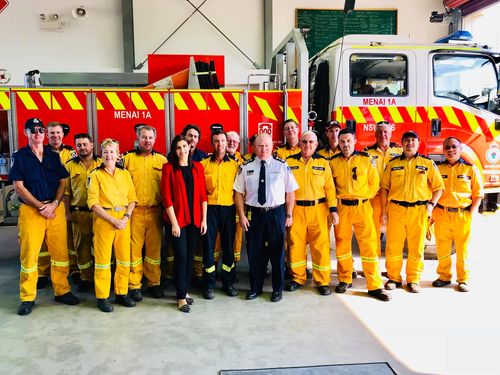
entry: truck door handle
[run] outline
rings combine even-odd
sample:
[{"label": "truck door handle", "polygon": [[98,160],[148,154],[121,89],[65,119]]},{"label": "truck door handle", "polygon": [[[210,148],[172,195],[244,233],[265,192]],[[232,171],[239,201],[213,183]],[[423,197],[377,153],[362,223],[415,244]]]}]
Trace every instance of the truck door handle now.
[{"label": "truck door handle", "polygon": [[431,122],[431,136],[433,137],[440,136],[441,134],[441,120],[437,118],[438,119],[432,119]]}]

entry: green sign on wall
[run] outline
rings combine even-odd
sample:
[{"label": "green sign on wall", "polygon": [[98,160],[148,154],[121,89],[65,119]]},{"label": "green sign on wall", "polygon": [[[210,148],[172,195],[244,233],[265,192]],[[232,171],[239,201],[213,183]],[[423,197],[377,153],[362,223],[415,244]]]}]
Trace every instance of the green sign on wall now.
[{"label": "green sign on wall", "polygon": [[303,9],[296,9],[296,26],[299,28],[306,26],[311,28],[305,41],[309,51],[309,57],[312,57],[322,49],[343,35],[344,27],[344,18],[347,17],[344,35],[355,34],[376,34],[397,35],[397,10],[356,10],[346,15],[343,10]]}]

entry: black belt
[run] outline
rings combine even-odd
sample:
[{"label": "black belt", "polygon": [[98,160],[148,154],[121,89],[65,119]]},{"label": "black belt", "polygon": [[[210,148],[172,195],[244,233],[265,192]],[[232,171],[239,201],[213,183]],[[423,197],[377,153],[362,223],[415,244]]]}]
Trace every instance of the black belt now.
[{"label": "black belt", "polygon": [[401,201],[391,200],[392,203],[405,207],[413,207],[417,206],[426,205],[430,202],[428,201],[419,201],[413,202]]},{"label": "black belt", "polygon": [[364,203],[368,201],[368,199],[358,199],[352,200],[344,199],[340,199],[340,201],[343,205],[348,206],[356,206],[362,203]]},{"label": "black belt", "polygon": [[325,203],[326,202],[326,198],[325,197],[315,200],[298,200],[295,202],[297,206],[306,206],[304,207],[314,206],[317,204]]},{"label": "black belt", "polygon": [[87,207],[74,206],[70,206],[70,212],[78,211],[83,212],[91,212],[92,210]]},{"label": "black belt", "polygon": [[282,205],[276,205],[278,206],[268,207],[264,207],[248,206],[249,210],[259,212],[267,212],[284,206]]},{"label": "black belt", "polygon": [[470,211],[471,206],[470,206],[463,208],[446,207],[439,204],[436,204],[436,207],[444,210],[448,212],[459,212],[459,211],[463,212]]}]

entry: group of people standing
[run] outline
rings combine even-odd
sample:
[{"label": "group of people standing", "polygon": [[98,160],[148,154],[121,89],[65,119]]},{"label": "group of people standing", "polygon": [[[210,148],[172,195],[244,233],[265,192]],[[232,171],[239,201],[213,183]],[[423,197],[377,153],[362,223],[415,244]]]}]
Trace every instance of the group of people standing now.
[{"label": "group of people standing", "polygon": [[[208,155],[196,148],[202,132],[196,125],[188,125],[173,140],[167,157],[155,151],[156,129],[146,124],[136,124],[136,148],[121,155],[118,142],[112,139],[104,139],[99,147],[101,157],[94,154],[93,139],[87,134],[74,135],[76,153],[64,160],[63,125],[51,122],[48,127],[60,132],[58,147],[44,146],[45,126],[40,119],[29,119],[24,126],[29,145],[14,153],[10,177],[22,203],[19,215],[19,232],[21,255],[19,315],[29,315],[34,307],[37,287],[42,287],[41,254],[48,251],[50,258],[50,273],[56,301],[71,305],[79,304],[79,299],[70,292],[68,273],[79,273],[79,291],[84,292],[94,286],[98,309],[104,312],[114,311],[109,299],[113,267],[115,303],[131,308],[142,300],[142,281],[146,280],[148,292],[155,298],[163,298],[161,263],[166,262],[166,276],[174,279],[178,310],[189,313],[194,302],[188,291],[191,279],[201,257],[205,299],[215,298],[217,268],[216,253],[222,253],[220,274],[223,292],[231,297],[237,296],[236,271],[244,231],[247,245],[250,287],[245,299],[252,300],[262,294],[267,268],[271,262],[272,302],[281,301],[283,290],[295,291],[306,283],[306,246],[310,247],[313,280],[320,295],[331,295],[330,228],[334,225],[338,278],[336,293],[344,293],[351,287],[354,270],[351,244],[353,232],[356,236],[369,295],[385,302],[392,298],[387,291],[402,286],[403,245],[408,240],[408,258],[406,266],[406,282],[409,292],[418,292],[423,263],[424,237],[431,220],[435,221],[439,268],[435,288],[451,284],[451,246],[454,241],[457,254],[457,282],[460,291],[468,291],[467,246],[470,234],[471,214],[477,210],[483,196],[480,174],[460,157],[461,142],[450,136],[443,144],[445,162],[438,164],[418,153],[419,136],[410,130],[402,135],[402,147],[391,142],[392,125],[387,122],[378,122],[375,133],[376,143],[362,152],[355,150],[356,136],[333,120],[326,127],[327,146],[319,152],[316,132],[306,131],[299,136],[299,125],[290,119],[283,123],[286,144],[274,150],[271,136],[261,133],[251,139],[253,152],[243,156],[238,152],[239,136],[234,132],[225,133],[220,123],[211,126],[212,153]],[[381,227],[387,232],[386,256],[387,280],[384,287],[379,264]],[[164,237],[168,241],[166,259],[162,259],[161,250]],[[285,285],[285,264],[291,280]]]}]

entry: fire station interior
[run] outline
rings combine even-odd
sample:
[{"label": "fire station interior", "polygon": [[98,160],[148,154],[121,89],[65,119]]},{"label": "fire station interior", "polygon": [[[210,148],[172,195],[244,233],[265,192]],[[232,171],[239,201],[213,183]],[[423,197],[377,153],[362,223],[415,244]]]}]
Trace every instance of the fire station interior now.
[{"label": "fire station interior", "polygon": [[[142,1],[136,0],[100,0],[19,2],[0,0],[0,210],[0,373],[5,374],[371,374],[500,374],[496,345],[500,340],[498,281],[500,215],[498,211],[500,146],[500,34],[497,26],[500,15],[500,1],[496,0],[211,0]],[[414,294],[402,288],[390,291],[392,300],[384,303],[368,296],[356,237],[352,238],[354,267],[359,273],[346,293],[321,296],[309,276],[306,285],[293,292],[283,291],[283,301],[271,304],[271,279],[266,278],[263,295],[252,301],[244,300],[249,287],[247,251],[243,242],[236,286],[239,295],[231,299],[222,292],[219,279],[214,300],[204,300],[202,287],[193,282],[189,291],[195,301],[189,314],[178,312],[174,285],[164,286],[165,298],[152,299],[143,283],[144,300],[131,310],[117,304],[110,315],[98,311],[94,292],[79,293],[73,283],[72,290],[82,301],[77,307],[55,303],[51,285],[37,291],[36,304],[30,316],[18,316],[20,266],[17,222],[20,204],[8,176],[13,152],[26,145],[23,122],[30,117],[41,117],[46,122],[62,119],[72,127],[65,143],[73,147],[71,136],[79,130],[90,132],[99,142],[105,136],[117,137],[129,150],[135,145],[134,123],[144,122],[159,128],[158,149],[168,153],[169,141],[189,121],[202,126],[201,150],[211,152],[209,124],[218,123],[241,134],[240,152],[249,151],[249,137],[256,131],[271,131],[275,147],[284,142],[279,123],[287,116],[295,116],[302,132],[312,126],[321,134],[327,122],[337,116],[343,126],[361,132],[358,147],[375,143],[371,135],[376,119],[401,118],[393,113],[401,108],[409,114],[440,107],[435,113],[456,126],[447,134],[446,121],[435,121],[419,134],[426,140],[423,151],[436,160],[443,160],[442,141],[446,135],[467,135],[464,150],[470,153],[483,141],[481,152],[472,162],[489,164],[482,169],[487,190],[479,213],[473,214],[469,251],[470,293],[458,292],[454,256],[452,284],[440,289],[432,286],[438,264],[434,238],[426,241],[420,293]],[[350,27],[362,34],[374,34],[373,41],[360,46],[347,45]],[[332,292],[338,283],[334,231],[330,230]],[[459,31],[470,32],[468,39],[448,40],[440,47],[433,44]],[[403,39],[412,52],[382,42],[388,36]],[[413,66],[426,47],[435,56],[419,66]],[[382,236],[381,272],[385,272],[385,235]],[[413,102],[416,84],[427,99]],[[339,35],[333,39],[320,31],[330,29]],[[272,92],[281,100],[273,103],[266,92]],[[351,113],[335,107],[340,100]],[[254,120],[260,110],[267,120]],[[307,267],[310,274],[313,262],[308,256]],[[376,109],[389,102],[394,108]]]}]

